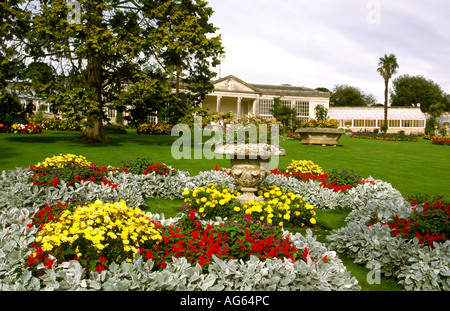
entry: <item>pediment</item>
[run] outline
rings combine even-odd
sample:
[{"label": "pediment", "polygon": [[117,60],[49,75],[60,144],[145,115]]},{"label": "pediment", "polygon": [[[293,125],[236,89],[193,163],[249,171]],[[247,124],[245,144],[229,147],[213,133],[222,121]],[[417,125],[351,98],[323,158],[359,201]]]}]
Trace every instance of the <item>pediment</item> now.
[{"label": "pediment", "polygon": [[220,91],[227,91],[244,92],[255,93],[257,90],[249,86],[248,84],[241,80],[235,77],[230,75],[230,76],[225,77],[218,80],[214,82],[215,90]]}]

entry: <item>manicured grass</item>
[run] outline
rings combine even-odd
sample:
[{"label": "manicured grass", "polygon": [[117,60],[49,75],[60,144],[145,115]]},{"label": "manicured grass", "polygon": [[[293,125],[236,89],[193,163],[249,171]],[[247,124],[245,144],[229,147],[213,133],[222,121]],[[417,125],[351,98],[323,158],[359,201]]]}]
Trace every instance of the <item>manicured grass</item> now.
[{"label": "manicured grass", "polygon": [[[327,147],[302,145],[300,141],[285,140],[279,144],[286,149],[288,155],[272,160],[271,167],[284,167],[292,160],[312,160],[326,171],[330,171],[334,168],[351,170],[365,178],[370,176],[389,182],[405,196],[426,193],[434,195],[443,195],[450,199],[450,147],[432,145],[430,141],[420,139],[420,142],[397,142],[356,139],[343,136],[340,141],[341,146],[335,147]],[[149,157],[156,162],[169,164],[178,169],[188,171],[194,176],[201,171],[214,169],[216,164],[220,167],[229,167],[229,160],[223,158],[217,159],[196,159],[194,152],[201,149],[202,145],[192,143],[191,159],[174,159],[171,152],[172,145],[179,137],[153,135],[136,135],[134,131],[130,131],[126,134],[107,134],[111,142],[104,144],[91,144],[76,140],[80,133],[45,131],[41,134],[32,135],[16,134],[6,134],[0,135],[0,171],[14,169],[15,167],[32,165],[42,160],[46,157],[61,153],[71,153],[83,155],[90,161],[102,165],[119,166],[122,160],[134,159],[138,157]]]}]

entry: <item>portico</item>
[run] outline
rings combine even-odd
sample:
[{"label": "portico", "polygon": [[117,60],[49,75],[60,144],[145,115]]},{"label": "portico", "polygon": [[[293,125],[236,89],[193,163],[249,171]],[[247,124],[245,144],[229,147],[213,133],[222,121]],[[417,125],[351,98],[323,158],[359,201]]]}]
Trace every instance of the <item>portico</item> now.
[{"label": "portico", "polygon": [[208,94],[202,104],[208,106],[208,112],[212,113],[216,112],[220,114],[231,112],[239,119],[247,115],[252,116],[257,116],[268,119],[272,117],[270,111],[273,106],[274,98],[280,98],[282,104],[289,106],[296,109],[298,118],[306,121],[315,117],[314,110],[317,105],[322,105],[328,109],[330,94],[303,87],[298,87],[287,85],[264,85],[247,83],[239,79],[231,75],[213,82],[215,89],[212,93]]}]

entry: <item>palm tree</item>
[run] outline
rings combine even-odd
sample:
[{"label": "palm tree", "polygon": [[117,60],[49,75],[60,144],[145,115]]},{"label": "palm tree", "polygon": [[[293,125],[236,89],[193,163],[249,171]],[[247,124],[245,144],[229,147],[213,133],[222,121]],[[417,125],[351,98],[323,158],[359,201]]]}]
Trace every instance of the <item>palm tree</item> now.
[{"label": "palm tree", "polygon": [[384,127],[386,133],[388,126],[388,88],[389,80],[392,76],[392,75],[396,73],[399,67],[396,56],[393,54],[388,55],[386,54],[379,59],[378,69],[377,70],[384,79],[385,83],[385,105],[384,116],[385,120]]}]

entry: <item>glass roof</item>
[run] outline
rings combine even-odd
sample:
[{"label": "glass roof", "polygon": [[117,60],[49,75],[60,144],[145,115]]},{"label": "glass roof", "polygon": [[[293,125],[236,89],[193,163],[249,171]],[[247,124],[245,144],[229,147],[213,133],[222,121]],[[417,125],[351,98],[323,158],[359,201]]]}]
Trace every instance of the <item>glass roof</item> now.
[{"label": "glass roof", "polygon": [[[328,113],[331,119],[367,119],[384,120],[384,107],[330,107]],[[408,108],[402,107],[388,107],[388,119],[395,120],[393,119],[408,120],[424,120],[427,118],[420,109],[421,108],[415,107]]]}]

